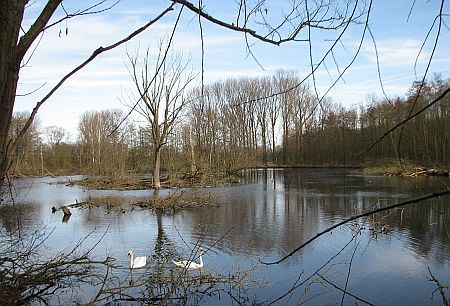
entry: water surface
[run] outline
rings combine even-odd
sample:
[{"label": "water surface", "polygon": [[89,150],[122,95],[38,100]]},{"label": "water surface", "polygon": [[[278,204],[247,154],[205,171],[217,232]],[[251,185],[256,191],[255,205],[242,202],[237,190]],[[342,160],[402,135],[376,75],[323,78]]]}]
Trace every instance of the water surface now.
[{"label": "water surface", "polygon": [[[108,191],[90,190],[56,183],[78,178],[70,177],[20,179],[13,182],[16,206],[25,208],[19,219],[19,226],[24,230],[45,226],[52,233],[47,242],[50,254],[69,247],[89,235],[84,244],[86,249],[98,243],[91,253],[94,258],[114,257],[118,265],[124,268],[117,271],[118,277],[129,278],[127,251],[132,249],[136,255],[145,255],[152,260],[150,266],[162,258],[188,257],[195,244],[200,242],[208,251],[204,257],[205,265],[204,273],[215,275],[227,275],[246,271],[255,283],[246,285],[248,301],[273,302],[280,305],[302,303],[309,305],[341,304],[343,294],[336,287],[342,288],[361,299],[377,305],[439,305],[442,301],[438,293],[432,295],[437,286],[429,280],[428,267],[443,284],[450,284],[450,242],[447,230],[450,226],[450,197],[433,199],[375,215],[344,225],[326,234],[277,265],[266,265],[262,263],[278,260],[321,231],[355,214],[446,188],[450,183],[448,179],[431,178],[409,179],[394,177],[367,177],[352,175],[349,170],[333,169],[262,169],[243,171],[242,185],[219,188],[210,188],[182,191],[210,194],[221,201],[218,206],[181,211],[170,214],[160,214],[140,210],[108,211],[101,207],[72,209],[72,215],[67,222],[62,222],[62,213],[52,214],[51,207],[83,201],[91,197],[116,196],[125,203],[136,199],[153,197],[153,191]],[[230,300],[223,294],[203,298],[200,303],[230,304]],[[3,211],[0,221],[6,229],[14,229],[18,224]],[[88,302],[93,296],[95,290],[84,289],[77,301]],[[345,295],[343,305],[365,304],[351,296]],[[389,233],[373,233],[374,225],[389,225]],[[181,191],[163,190],[161,195]],[[173,270],[168,260],[166,267]]]}]

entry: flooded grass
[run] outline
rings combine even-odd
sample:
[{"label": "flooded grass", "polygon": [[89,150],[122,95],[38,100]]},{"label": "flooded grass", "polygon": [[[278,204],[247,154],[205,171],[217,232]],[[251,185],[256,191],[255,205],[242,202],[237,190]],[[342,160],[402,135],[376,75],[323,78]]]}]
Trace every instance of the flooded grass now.
[{"label": "flooded grass", "polygon": [[104,190],[142,190],[149,189],[153,188],[153,182],[152,178],[144,177],[126,176],[128,177],[90,177],[80,180],[70,181],[69,185],[78,185],[89,189]]},{"label": "flooded grass", "polygon": [[[217,173],[197,173],[194,175],[188,175],[180,176],[172,175],[172,176],[165,174],[161,181],[161,187],[165,189],[176,188],[207,187],[228,186],[241,183],[241,179],[237,174]],[[151,176],[121,176],[119,177],[90,177],[79,180],[70,181],[68,185],[70,186],[77,185],[90,189],[101,190],[142,190],[153,189],[153,180]]]},{"label": "flooded grass", "polygon": [[166,196],[137,202],[132,204],[133,207],[137,207],[143,209],[156,210],[166,212],[174,212],[179,210],[196,208],[205,207],[215,207],[219,206],[217,196],[213,196],[212,194],[195,194],[177,193]]},{"label": "flooded grass", "polygon": [[82,208],[88,208],[101,207],[109,211],[114,211],[124,213],[135,209],[157,211],[168,213],[173,213],[180,210],[191,209],[203,207],[215,207],[219,206],[220,200],[218,195],[190,193],[178,191],[168,195],[149,198],[133,199],[127,199],[123,197],[115,196],[90,197],[85,201],[67,205],[67,207]]}]

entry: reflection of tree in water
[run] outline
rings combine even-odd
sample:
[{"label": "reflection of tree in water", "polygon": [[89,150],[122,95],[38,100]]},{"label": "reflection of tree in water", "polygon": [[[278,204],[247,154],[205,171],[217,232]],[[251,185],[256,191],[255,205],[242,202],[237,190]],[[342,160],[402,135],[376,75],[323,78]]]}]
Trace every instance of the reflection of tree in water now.
[{"label": "reflection of tree in water", "polygon": [[[174,245],[167,236],[164,230],[163,225],[163,212],[157,209],[155,213],[156,214],[157,226],[157,236],[152,257],[152,262],[158,263],[158,266],[167,264],[168,258],[176,254],[176,250]],[[160,201],[160,190],[155,190],[153,196],[155,201]]]},{"label": "reflection of tree in water", "polygon": [[38,220],[37,216],[39,212],[39,206],[33,203],[19,203],[21,204],[5,205],[0,205],[0,222],[2,229],[10,233],[19,230],[32,228],[32,227],[36,226]]},{"label": "reflection of tree in water", "polygon": [[444,197],[440,199],[434,199],[408,206],[403,209],[397,209],[387,216],[385,222],[390,224],[401,233],[405,233],[404,240],[408,242],[408,247],[421,257],[427,257],[431,256],[437,263],[442,264],[449,260],[448,255],[450,252],[450,220],[450,206],[446,202]]},{"label": "reflection of tree in water", "polygon": [[[312,170],[285,169],[284,171],[276,172],[272,170],[274,179],[285,184],[286,200],[290,193],[298,194],[297,199],[289,198],[297,205],[308,208],[304,211],[318,209],[323,217],[322,221],[324,225],[329,226],[355,214],[364,212],[379,207],[383,207],[419,195],[437,191],[443,187],[446,182],[439,179],[429,178],[375,177],[352,176],[344,170],[331,171],[331,175],[327,176],[330,171]],[[381,223],[380,225],[387,224],[394,230],[405,234],[400,238],[408,243],[408,247],[420,256],[432,256],[436,261],[441,263],[447,259],[450,251],[450,234],[449,230],[450,206],[446,204],[449,198],[441,197],[396,209],[373,216],[374,220]],[[289,203],[288,199],[284,202]]]},{"label": "reflection of tree in water", "polygon": [[157,236],[152,257],[152,262],[156,262],[158,266],[164,266],[168,262],[168,258],[172,257],[176,255],[176,249],[173,243],[167,236],[164,231],[162,223],[162,212],[157,210],[156,214],[157,222]]},{"label": "reflection of tree in water", "polygon": [[[148,268],[138,282],[129,283],[133,286],[139,287],[141,292],[134,296],[136,300],[144,303],[155,304],[173,305],[186,304],[192,305],[201,304],[205,304],[205,299],[211,298],[211,301],[216,301],[216,296],[222,293],[231,297],[240,304],[250,303],[254,300],[248,296],[248,288],[257,284],[249,278],[246,270],[238,271],[224,275],[212,273],[203,273],[203,269],[191,271],[174,266],[169,259],[179,258],[181,257],[174,243],[169,239],[164,230],[163,223],[163,212],[156,210],[157,226],[157,236],[152,256]],[[188,260],[193,260],[201,246],[202,239],[200,238],[197,242]],[[159,199],[159,191],[155,191],[155,200]]]}]

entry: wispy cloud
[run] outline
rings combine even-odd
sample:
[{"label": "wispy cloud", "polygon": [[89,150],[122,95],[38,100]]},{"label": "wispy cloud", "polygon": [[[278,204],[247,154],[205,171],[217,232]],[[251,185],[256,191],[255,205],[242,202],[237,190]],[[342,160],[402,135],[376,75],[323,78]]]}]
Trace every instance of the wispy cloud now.
[{"label": "wispy cloud", "polygon": [[[428,60],[429,54],[426,49],[421,51],[421,47],[422,41],[413,39],[385,39],[376,41],[376,46],[378,54],[378,58],[379,62],[382,67],[390,67],[413,66],[416,60],[418,64],[422,64]],[[371,62],[376,62],[377,58],[373,44],[366,44],[363,50],[364,57]]]}]

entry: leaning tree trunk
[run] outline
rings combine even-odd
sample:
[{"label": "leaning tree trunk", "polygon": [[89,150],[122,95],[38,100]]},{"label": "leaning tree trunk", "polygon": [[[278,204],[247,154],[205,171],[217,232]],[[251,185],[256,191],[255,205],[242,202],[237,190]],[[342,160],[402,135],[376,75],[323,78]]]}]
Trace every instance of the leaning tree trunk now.
[{"label": "leaning tree trunk", "polygon": [[20,68],[20,56],[18,55],[17,44],[19,33],[25,5],[29,1],[21,0],[2,0],[0,3],[0,189],[2,186],[5,178],[11,161],[10,152],[11,140],[9,136],[9,131],[13,110]]}]

